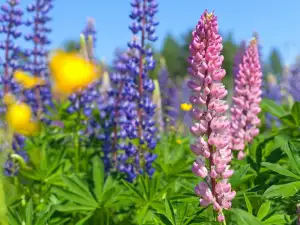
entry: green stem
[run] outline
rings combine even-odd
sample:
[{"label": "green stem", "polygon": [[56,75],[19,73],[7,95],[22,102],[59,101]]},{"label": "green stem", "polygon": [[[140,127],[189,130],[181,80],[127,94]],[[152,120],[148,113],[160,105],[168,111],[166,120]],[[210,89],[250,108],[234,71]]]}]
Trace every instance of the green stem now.
[{"label": "green stem", "polygon": [[75,150],[74,148],[75,152],[75,171],[78,175],[80,169],[79,166],[80,153],[79,142],[79,138],[78,131],[76,131],[75,138]]}]

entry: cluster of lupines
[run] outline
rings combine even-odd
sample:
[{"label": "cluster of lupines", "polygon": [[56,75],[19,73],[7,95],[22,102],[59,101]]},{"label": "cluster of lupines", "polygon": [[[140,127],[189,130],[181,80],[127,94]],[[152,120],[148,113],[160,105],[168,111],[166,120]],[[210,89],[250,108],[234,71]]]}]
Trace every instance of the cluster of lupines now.
[{"label": "cluster of lupines", "polygon": [[165,128],[175,126],[177,120],[179,116],[179,107],[180,105],[178,92],[176,87],[169,77],[169,73],[164,60],[162,58],[161,63],[161,69],[159,73],[159,83],[160,87],[164,87],[161,90],[162,103],[163,109],[164,122]]},{"label": "cluster of lupines", "polygon": [[231,206],[231,201],[236,195],[235,191],[231,191],[231,186],[228,180],[233,173],[229,166],[232,156],[230,146],[230,123],[225,114],[228,107],[225,101],[221,100],[227,95],[227,91],[221,81],[227,72],[221,68],[224,57],[220,55],[222,48],[222,39],[218,32],[217,18],[213,13],[209,13],[205,10],[192,35],[192,41],[189,48],[190,49],[189,66],[188,72],[190,73],[192,79],[188,84],[192,91],[192,95],[190,100],[193,105],[192,116],[196,121],[190,129],[191,132],[196,138],[195,144],[191,144],[191,149],[197,156],[192,169],[195,175],[203,178],[205,181],[200,182],[195,189],[196,194],[200,197],[200,205],[205,206],[212,204],[214,209],[218,212],[218,221],[224,221],[223,209],[229,209]]},{"label": "cluster of lupines", "polygon": [[[121,82],[123,87],[120,90],[119,94],[127,93],[128,97],[133,102],[126,106],[126,116],[122,116],[120,120],[127,120],[122,126],[122,134],[129,139],[125,142],[119,143],[117,149],[123,152],[118,158],[117,166],[120,171],[127,173],[127,179],[131,181],[135,178],[138,173],[147,172],[150,176],[155,172],[151,165],[157,156],[152,153],[147,151],[147,149],[153,150],[156,146],[156,131],[155,122],[152,117],[155,115],[155,106],[152,101],[152,93],[154,89],[154,83],[148,76],[148,71],[155,69],[155,62],[151,48],[145,46],[147,40],[152,42],[157,40],[155,33],[155,28],[159,23],[155,21],[154,17],[157,12],[158,5],[155,0],[133,0],[131,4],[132,8],[130,16],[133,21],[132,25],[129,27],[133,34],[133,39],[128,45],[129,49],[128,54],[128,59],[126,63],[126,69],[128,74],[126,82]],[[130,139],[138,139],[138,146],[134,145]]]},{"label": "cluster of lupines", "polygon": [[[4,40],[0,42],[0,49],[4,50],[4,58],[0,60],[2,66],[4,74],[0,78],[0,85],[2,86],[0,94],[0,98],[3,99],[5,94],[9,92],[16,95],[20,93],[20,88],[14,80],[13,75],[14,71],[18,69],[20,66],[18,62],[20,58],[21,51],[19,46],[17,45],[16,40],[21,37],[21,32],[17,29],[24,23],[22,19],[23,11],[19,8],[20,0],[8,0],[3,4],[1,6],[0,22],[1,24],[0,29],[0,33],[3,34]],[[13,139],[13,149],[15,153],[25,157],[23,158],[26,159],[27,157],[25,151],[23,151],[24,143],[25,140],[23,136],[16,134]],[[7,160],[4,166],[6,175],[11,176],[15,175],[18,171],[18,165],[9,155]],[[4,104],[0,106],[0,113],[2,117],[6,110],[6,106]]]},{"label": "cluster of lupines", "polygon": [[232,136],[232,149],[239,151],[238,155],[238,159],[243,159],[245,156],[244,149],[246,144],[251,142],[255,136],[259,133],[259,129],[257,127],[260,123],[260,119],[258,118],[258,114],[261,110],[259,106],[261,99],[261,95],[262,75],[256,38],[253,38],[248,47],[244,55],[243,60],[239,67],[239,72],[236,78],[235,83],[236,83],[235,88],[233,99],[233,106],[231,110],[232,116],[231,130]]},{"label": "cluster of lupines", "polygon": [[[281,103],[282,99],[281,89],[279,85],[277,84],[277,80],[275,76],[272,74],[268,74],[263,93],[263,97],[266,98],[270,99],[274,101],[279,104]],[[269,128],[270,127],[272,126],[272,122],[275,121],[277,126],[281,125],[279,119],[275,117],[268,113],[266,115],[266,124]]]},{"label": "cluster of lupines", "polygon": [[[27,12],[33,14],[33,18],[27,21],[26,25],[31,28],[31,33],[26,35],[25,36],[25,40],[30,43],[32,43],[32,48],[24,50],[24,54],[26,58],[26,62],[23,66],[23,70],[30,72],[33,76],[42,78],[47,79],[49,75],[47,60],[49,51],[47,47],[50,43],[48,36],[51,30],[47,25],[51,19],[51,17],[49,17],[49,13],[53,7],[52,0],[34,0],[34,3],[27,6]],[[26,98],[27,103],[31,106],[35,114],[41,116],[41,112],[48,113],[47,107],[52,107],[52,98],[50,86],[50,83],[47,84],[42,86],[38,86],[32,89],[28,89],[23,92]],[[44,117],[43,120],[48,121]]]}]

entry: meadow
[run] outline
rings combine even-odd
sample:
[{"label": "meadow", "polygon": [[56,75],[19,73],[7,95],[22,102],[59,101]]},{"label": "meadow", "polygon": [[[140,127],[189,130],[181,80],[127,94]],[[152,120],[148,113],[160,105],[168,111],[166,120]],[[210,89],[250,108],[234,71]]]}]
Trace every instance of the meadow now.
[{"label": "meadow", "polygon": [[[220,34],[217,14],[209,11],[199,12],[199,21],[194,21],[196,27],[186,35],[186,43],[178,47],[170,35],[166,39],[162,53],[152,47],[157,40],[156,28],[160,25],[156,18],[160,6],[156,0],[132,0],[127,9],[132,22],[128,30],[133,38],[115,51],[115,59],[111,65],[98,59],[95,53],[95,43],[97,36],[93,20],[89,20],[76,42],[69,42],[64,48],[48,49],[51,42],[51,11],[55,5],[55,0],[36,0],[25,9],[20,6],[20,0],[7,0],[1,5],[0,18],[0,67],[0,160],[0,225],[201,225],[219,224],[228,225],[300,225],[300,129],[300,79],[299,61],[285,69],[278,61],[277,54],[273,54],[274,62],[270,70],[262,59],[259,35],[250,31],[242,44],[234,44]],[[20,39],[26,40],[31,48],[26,49],[18,44]],[[25,25],[32,33],[24,34],[18,29]],[[27,15],[32,15],[33,20],[26,20]]]}]

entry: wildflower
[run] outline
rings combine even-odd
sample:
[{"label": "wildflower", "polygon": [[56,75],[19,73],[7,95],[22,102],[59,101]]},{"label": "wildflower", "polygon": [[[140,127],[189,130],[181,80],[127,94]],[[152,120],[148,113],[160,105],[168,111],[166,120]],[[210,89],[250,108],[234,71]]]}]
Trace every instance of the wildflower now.
[{"label": "wildflower", "polygon": [[31,89],[39,85],[45,85],[46,83],[46,81],[44,79],[37,77],[32,76],[22,71],[18,70],[16,72],[15,70],[14,77],[15,81],[21,85],[24,89]]},{"label": "wildflower", "polygon": [[6,121],[8,125],[12,130],[12,131],[22,135],[27,136],[34,135],[38,130],[38,126],[37,122],[33,121],[32,118],[32,111],[30,107],[30,106],[25,103],[18,102],[14,102],[16,103],[9,104],[7,109],[6,116]]},{"label": "wildflower", "polygon": [[[232,157],[230,147],[229,122],[224,113],[228,110],[227,102],[220,100],[226,96],[227,91],[221,81],[226,73],[221,67],[224,58],[220,55],[222,48],[222,39],[218,32],[217,18],[213,13],[209,13],[205,10],[192,35],[192,40],[190,46],[189,68],[188,70],[192,79],[188,84],[192,91],[192,95],[190,100],[193,105],[192,114],[194,120],[197,120],[190,129],[191,133],[197,137],[195,144],[191,145],[191,150],[198,156],[193,165],[193,171],[196,176],[202,177],[205,181],[199,183],[195,188],[195,192],[200,198],[200,205],[205,206],[212,204],[214,209],[218,212],[218,221],[221,222],[225,219],[222,210],[231,208],[231,201],[235,196],[235,191],[231,191],[231,186],[228,179],[233,173],[229,165]],[[200,111],[197,106],[202,106]],[[205,159],[209,161],[209,163],[205,163]]]},{"label": "wildflower", "polygon": [[122,125],[125,129],[124,135],[131,139],[137,138],[139,143],[137,146],[131,142],[129,143],[119,143],[119,149],[125,153],[118,156],[118,170],[127,174],[127,180],[133,181],[138,174],[145,172],[151,177],[155,171],[152,165],[157,156],[151,152],[156,146],[157,140],[155,122],[153,118],[156,106],[152,101],[152,94],[155,88],[154,83],[148,76],[148,72],[154,69],[156,64],[154,59],[152,50],[147,44],[147,40],[153,42],[157,40],[155,33],[155,27],[159,24],[155,20],[155,15],[158,11],[158,5],[155,0],[147,1],[134,0],[131,2],[132,10],[130,17],[133,21],[129,28],[133,34],[132,41],[128,43],[129,51],[128,59],[126,64],[126,68],[128,72],[128,80],[124,80],[123,86],[120,90],[120,94],[128,93],[128,100],[131,100],[132,104],[127,105],[129,114]]},{"label": "wildflower", "polygon": [[96,81],[99,76],[99,70],[97,74],[96,66],[74,53],[66,53],[61,51],[57,51],[52,57],[49,64],[51,70],[51,74],[53,83],[53,88],[54,92],[67,96],[80,90],[87,88],[91,84]]},{"label": "wildflower", "polygon": [[182,104],[181,105],[181,109],[184,111],[190,111],[192,108],[192,104],[184,103]]},{"label": "wildflower", "polygon": [[246,143],[250,143],[253,139],[259,132],[259,130],[256,126],[260,124],[260,121],[257,115],[261,110],[259,105],[261,100],[261,93],[262,75],[256,39],[253,39],[250,43],[244,55],[242,64],[240,64],[239,72],[237,76],[235,81],[236,85],[233,100],[233,106],[231,110],[232,116],[231,128],[232,138],[232,149],[239,151],[238,156],[239,159],[243,159],[245,157],[245,153],[243,152]]},{"label": "wildflower", "polygon": [[182,143],[183,142],[179,139],[177,139],[176,142],[177,144],[181,145]]}]

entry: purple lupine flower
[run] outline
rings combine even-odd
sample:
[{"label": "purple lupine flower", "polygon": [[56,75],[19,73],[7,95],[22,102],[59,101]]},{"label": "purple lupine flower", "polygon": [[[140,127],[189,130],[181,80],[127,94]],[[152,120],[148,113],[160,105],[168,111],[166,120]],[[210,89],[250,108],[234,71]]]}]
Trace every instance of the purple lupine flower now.
[{"label": "purple lupine flower", "polygon": [[259,130],[256,126],[260,124],[260,119],[258,118],[258,114],[261,110],[259,105],[261,100],[262,89],[261,91],[262,79],[262,75],[256,39],[254,37],[248,46],[243,58],[243,62],[240,66],[239,72],[236,78],[236,83],[234,95],[233,100],[233,106],[231,110],[232,116],[231,130],[232,134],[232,149],[239,151],[238,155],[238,159],[243,159],[245,156],[244,149],[246,143],[250,143],[257,134],[258,136]]},{"label": "purple lupine flower", "polygon": [[[0,76],[0,86],[3,86],[0,89],[0,98],[3,98],[5,93],[9,92],[18,97],[20,93],[20,88],[14,80],[13,78],[13,74],[15,70],[20,68],[19,62],[21,50],[16,41],[21,36],[21,32],[18,30],[19,26],[23,24],[22,15],[23,17],[23,11],[19,8],[20,0],[8,0],[3,4],[1,5],[0,24],[0,33],[4,36],[4,41],[0,43],[0,49],[4,50],[4,58],[0,60],[4,72],[3,76]],[[24,145],[25,138],[17,134],[15,134],[13,139],[12,146],[14,153],[25,157],[23,149]],[[5,175],[10,176],[15,176],[18,172],[18,164],[14,161],[8,158],[4,166],[4,171]],[[4,114],[6,110],[6,106],[1,101],[0,110],[0,115]]]},{"label": "purple lupine flower", "polygon": [[[225,101],[220,100],[227,95],[227,91],[221,81],[226,74],[225,70],[221,68],[224,57],[220,55],[222,48],[222,38],[218,32],[218,27],[217,18],[213,13],[209,13],[205,10],[193,33],[193,38],[190,47],[189,67],[188,71],[192,79],[188,84],[192,91],[192,95],[190,100],[193,105],[192,116],[197,121],[191,128],[191,133],[197,137],[195,144],[191,145],[192,151],[198,156],[193,165],[193,171],[196,175],[205,179],[205,181],[198,184],[195,189],[196,194],[200,197],[200,203],[203,207],[211,204],[218,213],[218,221],[224,221],[223,209],[229,209],[231,206],[231,201],[235,196],[235,191],[231,191],[231,186],[227,179],[233,174],[229,164],[232,158],[230,146],[230,140],[229,131],[230,125],[229,121],[225,115],[228,106]],[[209,160],[209,166],[206,167],[205,159]]]},{"label": "purple lupine flower", "polygon": [[[52,0],[34,0],[32,4],[28,5],[27,8],[28,13],[34,14],[32,20],[28,20],[26,23],[27,26],[31,28],[31,32],[24,37],[26,41],[32,44],[31,48],[25,50],[24,53],[27,58],[26,62],[23,66],[23,70],[30,72],[34,76],[41,77],[47,80],[49,76],[48,66],[47,59],[49,51],[48,47],[51,43],[48,37],[49,34],[52,30],[46,25],[51,21],[51,17],[49,17],[49,13],[53,7]],[[33,89],[25,90],[23,92],[26,97],[26,100],[33,110],[34,113],[40,117],[42,112],[48,114],[48,107],[53,106],[50,82],[48,84],[43,86],[38,86]],[[50,122],[45,118],[41,118],[46,122]]]},{"label": "purple lupine flower", "polygon": [[171,126],[175,126],[177,120],[179,116],[179,109],[180,105],[178,93],[177,88],[170,78],[169,77],[169,73],[164,60],[162,58],[161,63],[161,69],[159,72],[159,86],[162,87],[161,90],[162,103],[163,109],[163,113],[165,129]]},{"label": "purple lupine flower", "polygon": [[117,144],[118,148],[125,153],[118,156],[118,169],[127,174],[127,180],[132,181],[140,173],[146,172],[152,177],[154,170],[152,164],[156,157],[150,150],[156,148],[156,129],[153,117],[155,113],[155,106],[152,101],[152,93],[154,89],[154,83],[148,76],[148,71],[155,69],[155,62],[151,48],[146,47],[146,41],[154,42],[158,39],[155,33],[155,28],[159,23],[155,21],[154,17],[157,12],[158,5],[155,0],[133,0],[131,4],[132,10],[130,17],[133,21],[132,25],[128,28],[133,32],[133,39],[128,45],[129,49],[128,54],[128,59],[126,65],[127,75],[121,93],[128,93],[128,99],[133,103],[127,104],[126,117],[121,117],[124,123],[123,125],[124,131],[122,135],[126,136],[130,139],[139,139],[138,147],[131,142]]},{"label": "purple lupine flower", "polygon": [[[277,84],[277,80],[275,76],[271,74],[270,73],[267,77],[267,81],[263,91],[263,97],[266,98],[270,99],[274,101],[278,104],[281,104],[282,99],[282,95],[280,86]],[[275,117],[268,113],[266,115],[266,123],[269,128],[272,126],[272,122],[275,121],[277,126],[281,125],[279,119]]]},{"label": "purple lupine flower", "polygon": [[[190,46],[189,68],[188,71],[191,76],[191,79],[188,84],[192,92],[190,100],[193,105],[192,114],[194,120],[197,120],[190,129],[191,133],[197,138],[195,144],[191,144],[191,150],[198,156],[193,165],[193,173],[197,176],[201,177],[206,180],[201,182],[195,188],[196,193],[200,198],[200,203],[203,207],[212,204],[218,215],[218,221],[221,222],[225,219],[222,210],[231,208],[231,201],[236,195],[235,191],[231,191],[231,186],[227,179],[233,174],[233,170],[230,170],[230,163],[232,156],[230,146],[230,123],[225,114],[228,107],[225,101],[220,100],[227,96],[227,91],[221,81],[227,72],[221,67],[224,58],[221,54],[222,46],[222,38],[218,32],[218,28],[217,17],[212,13],[208,13],[206,9],[192,34],[192,40]],[[206,159],[209,163],[205,163]]]},{"label": "purple lupine flower", "polygon": [[[131,159],[137,154],[136,147],[130,141],[138,137],[136,120],[137,116],[137,106],[134,100],[137,98],[138,94],[135,83],[135,79],[129,72],[127,66],[130,59],[130,49],[129,51],[116,53],[116,58],[113,63],[113,72],[110,73],[110,78],[112,87],[108,94],[113,100],[113,111],[110,115],[110,123],[113,132],[111,136],[112,141],[111,150],[112,156],[111,163],[121,172],[126,174],[126,179],[129,181],[133,181],[138,173],[137,169],[139,165],[135,165],[135,160]],[[130,158],[131,160],[134,162],[130,162]]]},{"label": "purple lupine flower", "polygon": [[[18,60],[21,52],[20,48],[16,42],[17,39],[21,36],[21,32],[18,30],[19,26],[23,24],[22,18],[23,12],[19,7],[19,0],[7,0],[6,3],[1,5],[0,24],[0,33],[4,36],[4,41],[0,42],[0,49],[4,50],[4,58],[0,59],[1,65],[3,68],[4,75],[0,79],[0,83],[3,87],[1,91],[0,97],[2,98],[5,93],[10,92],[16,95],[19,91],[19,87],[13,80],[13,74],[15,70],[19,68]],[[3,107],[0,111],[4,111]]]},{"label": "purple lupine flower", "polygon": [[[27,154],[25,150],[24,152],[25,141],[25,137],[21,135],[17,134],[15,134],[13,138],[12,147],[12,148],[14,152],[12,153],[20,155],[24,160],[26,163],[30,160],[29,159]],[[20,167],[19,168],[19,163],[17,162],[9,156],[4,165],[4,172],[5,176],[14,176],[18,175]]]}]

